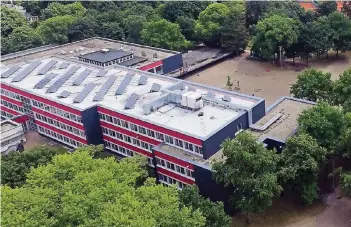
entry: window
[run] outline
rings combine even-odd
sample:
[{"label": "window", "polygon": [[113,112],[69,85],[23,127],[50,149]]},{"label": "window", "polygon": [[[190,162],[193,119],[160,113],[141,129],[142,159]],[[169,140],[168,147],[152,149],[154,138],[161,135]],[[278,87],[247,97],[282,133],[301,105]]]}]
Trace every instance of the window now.
[{"label": "window", "polygon": [[140,146],[140,141],[136,139],[133,139],[133,144],[138,145],[136,146]]},{"label": "window", "polygon": [[111,116],[107,116],[106,119],[108,121],[112,123],[113,121]]},{"label": "window", "polygon": [[131,143],[131,138],[128,136],[124,135],[124,140],[130,143]]},{"label": "window", "polygon": [[138,127],[134,124],[130,123],[130,129],[137,132],[138,131]]},{"label": "window", "polygon": [[148,136],[156,138],[155,137],[155,135],[154,131],[148,129],[147,132]]},{"label": "window", "polygon": [[146,134],[146,129],[140,126],[139,127],[139,132],[143,134]]}]

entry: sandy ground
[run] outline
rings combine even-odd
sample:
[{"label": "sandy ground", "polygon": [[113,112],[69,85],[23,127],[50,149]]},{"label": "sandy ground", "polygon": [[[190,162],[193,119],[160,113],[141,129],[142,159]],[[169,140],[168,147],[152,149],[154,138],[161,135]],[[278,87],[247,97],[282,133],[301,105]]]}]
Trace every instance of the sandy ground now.
[{"label": "sandy ground", "polygon": [[29,150],[37,146],[46,146],[59,147],[63,147],[62,145],[55,142],[39,135],[36,131],[29,131],[25,132],[25,137],[27,141],[26,141],[24,145],[25,151]]},{"label": "sandy ground", "polygon": [[[246,59],[247,53],[245,53],[239,57],[226,60],[216,65],[196,73],[185,78],[187,80],[217,87],[221,88],[225,88],[227,79],[227,76],[230,76],[234,85],[233,87],[237,86],[238,80],[240,85],[239,88],[241,93],[252,94],[266,99],[266,106],[268,106],[280,97],[290,95],[290,86],[296,81],[296,77],[300,71],[292,69],[293,68],[287,66],[282,69],[278,66],[267,62],[251,61]],[[330,60],[322,59],[311,60],[310,66],[332,74],[332,78],[334,79],[338,78],[339,74],[351,66],[351,53],[341,54],[340,53],[339,60],[335,60],[335,56],[330,53]]]}]

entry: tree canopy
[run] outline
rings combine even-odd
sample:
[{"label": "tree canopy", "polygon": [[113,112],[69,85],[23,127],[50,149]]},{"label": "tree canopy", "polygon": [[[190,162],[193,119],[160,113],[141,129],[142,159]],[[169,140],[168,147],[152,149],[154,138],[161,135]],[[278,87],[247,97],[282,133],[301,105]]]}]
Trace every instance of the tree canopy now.
[{"label": "tree canopy", "polygon": [[3,6],[1,6],[1,35],[2,37],[6,37],[16,28],[24,26],[27,24],[26,19],[22,14],[14,9]]},{"label": "tree canopy", "polygon": [[181,32],[179,25],[174,23],[169,22],[163,18],[162,20],[154,21],[147,24],[145,28],[141,32],[141,37],[143,41],[147,45],[149,45],[162,48],[174,50],[183,50],[189,48],[190,42],[185,39]]},{"label": "tree canopy", "polygon": [[213,165],[214,177],[218,182],[223,182],[225,185],[233,188],[232,201],[238,209],[247,214],[260,212],[271,205],[274,198],[279,195],[282,190],[281,186],[278,184],[277,169],[278,154],[273,150],[267,150],[262,143],[257,142],[257,138],[247,132],[241,132],[234,140],[226,139],[222,145],[224,161],[219,161]]},{"label": "tree canopy", "polygon": [[50,162],[54,156],[60,154],[64,153],[64,150],[55,148],[47,147],[35,147],[35,148],[21,153],[17,152],[12,152],[8,155],[2,157],[1,162],[1,184],[3,185],[5,184],[11,187],[16,187],[21,186],[25,183],[26,179],[26,174],[30,172],[31,166],[35,168],[41,165],[44,165]]},{"label": "tree canopy", "polygon": [[266,58],[271,58],[274,54],[279,52],[279,46],[283,47],[282,48],[282,52],[292,45],[293,43],[297,42],[299,29],[298,22],[295,20],[286,16],[275,14],[258,22],[255,31],[255,36],[253,39],[253,47],[254,51],[260,54]]},{"label": "tree canopy", "polygon": [[307,205],[311,205],[314,200],[318,198],[317,178],[320,168],[324,163],[327,152],[325,148],[320,147],[315,139],[308,135],[303,133],[292,137],[287,140],[286,145],[281,154],[281,162],[280,177],[284,183],[289,182],[288,186],[299,192],[301,196],[302,201]]},{"label": "tree canopy", "polygon": [[340,76],[338,80],[336,80],[333,93],[334,93],[335,104],[338,105],[342,106],[345,111],[347,112],[351,112],[351,67],[342,73]]},{"label": "tree canopy", "polygon": [[211,3],[205,10],[200,13],[198,21],[196,23],[195,28],[195,32],[196,36],[201,37],[204,42],[209,45],[214,46],[219,46],[220,44],[220,36],[221,28],[224,23],[227,16],[229,15],[230,11],[227,5],[226,4],[218,3]]},{"label": "tree canopy", "polygon": [[82,4],[80,3],[82,2],[74,2],[70,4],[62,4],[58,2],[53,2],[49,4],[48,7],[42,10],[41,13],[43,19],[47,19],[52,17],[69,15],[71,16],[80,17],[84,15],[86,11],[86,10]]},{"label": "tree canopy", "polygon": [[342,13],[338,12],[333,12],[335,13],[331,13],[328,17],[329,23],[329,25],[333,32],[332,41],[333,45],[333,49],[337,52],[337,57],[339,51],[344,52],[351,49],[351,20],[348,18]]},{"label": "tree canopy", "polygon": [[332,13],[336,11],[337,9],[337,5],[336,1],[324,1],[320,3],[319,2],[317,9],[317,13],[321,16],[327,16]]},{"label": "tree canopy", "polygon": [[319,145],[326,148],[330,151],[334,151],[334,150],[338,145],[340,138],[345,126],[344,114],[339,108],[328,105],[327,103],[322,102],[311,108],[304,110],[302,114],[298,117],[298,129],[303,132],[305,132],[315,138]]},{"label": "tree canopy", "polygon": [[321,71],[312,68],[304,71],[297,76],[297,82],[291,86],[291,93],[297,98],[309,100],[314,102],[319,101],[328,101],[331,99],[331,95],[333,90],[333,83],[331,79],[331,73],[325,73]]},{"label": "tree canopy", "polygon": [[65,16],[58,16],[50,18],[42,22],[37,29],[38,29],[39,34],[41,34],[43,38],[46,43],[60,43],[60,44],[68,42],[68,30],[70,26],[76,22],[76,18],[72,16],[67,15]]},{"label": "tree canopy", "polygon": [[157,226],[204,226],[205,220],[200,211],[185,207],[180,205],[177,189],[173,187],[166,187],[162,185],[156,185],[153,179],[148,179],[141,187],[135,187],[138,179],[146,176],[146,170],[141,167],[146,160],[135,158],[123,159],[117,162],[113,157],[102,159],[93,159],[85,147],[77,149],[73,154],[58,155],[53,158],[52,163],[32,169],[27,175],[27,180],[23,187],[13,189],[7,186],[2,188],[2,225],[7,226],[111,226],[125,226],[136,227],[143,226],[147,227]]}]

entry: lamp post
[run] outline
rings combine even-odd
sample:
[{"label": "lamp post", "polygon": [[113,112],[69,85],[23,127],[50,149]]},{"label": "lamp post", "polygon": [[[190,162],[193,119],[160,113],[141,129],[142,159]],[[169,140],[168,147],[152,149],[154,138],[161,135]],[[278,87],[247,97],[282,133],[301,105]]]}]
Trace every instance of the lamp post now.
[{"label": "lamp post", "polygon": [[282,70],[281,58],[282,46],[279,46],[280,56],[280,67]]}]

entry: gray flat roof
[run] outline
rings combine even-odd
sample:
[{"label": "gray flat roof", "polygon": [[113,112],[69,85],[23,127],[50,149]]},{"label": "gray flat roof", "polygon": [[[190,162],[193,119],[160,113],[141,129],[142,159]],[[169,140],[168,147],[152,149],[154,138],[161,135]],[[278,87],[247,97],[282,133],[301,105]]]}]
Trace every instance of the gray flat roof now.
[{"label": "gray flat roof", "polygon": [[122,58],[134,54],[131,52],[129,52],[121,50],[112,49],[108,49],[108,51],[102,51],[102,50],[86,54],[79,56],[79,58],[83,58],[88,60],[95,61],[103,63],[109,62],[114,60]]}]

